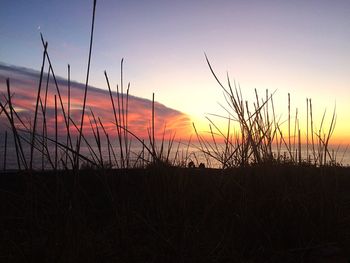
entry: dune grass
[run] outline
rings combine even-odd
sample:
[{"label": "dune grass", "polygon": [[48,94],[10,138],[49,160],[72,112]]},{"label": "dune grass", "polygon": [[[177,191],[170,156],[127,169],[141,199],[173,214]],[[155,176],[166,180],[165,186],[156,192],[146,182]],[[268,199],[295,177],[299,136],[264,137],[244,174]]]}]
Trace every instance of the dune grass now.
[{"label": "dune grass", "polygon": [[1,176],[1,213],[0,220],[2,232],[0,256],[4,262],[37,261],[43,258],[49,261],[66,262],[84,261],[89,262],[103,261],[120,262],[267,262],[318,262],[326,257],[335,262],[334,258],[340,257],[344,260],[350,256],[345,253],[350,245],[349,212],[349,168],[284,165],[265,165],[226,169],[195,169],[153,166],[146,169],[80,170],[79,187],[75,183],[73,171],[37,172],[31,176],[32,188],[27,188],[28,178],[26,173],[8,173]]},{"label": "dune grass", "polygon": [[[4,131],[3,169],[0,175],[0,262],[36,262],[42,260],[60,262],[239,262],[317,262],[325,258],[332,262],[345,262],[350,256],[346,252],[350,246],[350,196],[348,192],[350,185],[349,168],[341,166],[329,146],[336,123],[335,109],[327,128],[324,113],[319,129],[315,130],[314,116],[311,99],[306,99],[306,132],[299,129],[298,108],[293,119],[290,94],[288,94],[288,116],[286,120],[277,119],[274,104],[274,94],[268,92],[261,98],[255,90],[256,100],[250,103],[244,99],[239,86],[228,77],[226,87],[219,80],[207,58],[208,66],[223,92],[226,104],[222,106],[223,116],[208,115],[209,132],[203,135],[193,123],[195,137],[185,141],[177,141],[174,133],[166,137],[166,127],[155,127],[155,97],[153,93],[148,138],[142,138],[133,132],[128,122],[130,83],[124,91],[123,60],[121,60],[120,84],[113,93],[107,72],[104,72],[110,99],[116,134],[108,134],[103,120],[94,114],[94,109],[86,109],[96,1],[94,3],[89,55],[81,118],[79,123],[71,117],[70,66],[67,71],[67,91],[59,87],[49,55],[48,45],[42,35],[43,56],[33,121],[25,121],[12,103],[15,92],[11,90],[10,79],[6,81],[7,94],[1,94],[0,111],[7,118],[9,130]],[[56,92],[54,96],[55,121],[54,134],[48,133],[47,119],[48,83],[54,80]],[[7,160],[12,157],[16,159],[17,171],[8,171]],[[66,134],[58,134],[58,117],[63,117]],[[227,128],[219,127],[215,122],[214,117],[227,119]],[[162,138],[157,140],[155,133],[159,129],[164,129]],[[14,143],[15,152],[8,152],[9,141]],[[67,101],[63,101],[61,92],[68,92]],[[306,143],[306,156],[302,150],[302,141]],[[84,119],[89,119],[89,126],[84,126]],[[80,151],[84,145],[89,153]],[[40,166],[34,166],[35,160],[39,160]],[[88,128],[93,136],[87,135]]]}]

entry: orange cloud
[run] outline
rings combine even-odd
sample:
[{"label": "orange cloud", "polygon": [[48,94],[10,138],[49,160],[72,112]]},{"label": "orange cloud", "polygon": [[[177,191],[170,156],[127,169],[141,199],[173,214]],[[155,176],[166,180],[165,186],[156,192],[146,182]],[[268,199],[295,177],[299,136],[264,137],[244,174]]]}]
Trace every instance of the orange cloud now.
[{"label": "orange cloud", "polygon": [[[19,113],[24,122],[28,124],[33,121],[37,94],[38,90],[40,72],[32,70],[10,66],[0,65],[0,92],[1,96],[0,100],[4,105],[6,93],[6,78],[10,79],[11,94],[13,92],[12,102],[16,109],[21,109]],[[108,91],[89,86],[88,90],[83,132],[87,137],[94,136],[90,124],[90,120],[94,123],[91,111],[93,111],[94,116],[100,119],[107,133],[112,137],[117,135],[114,114],[109,93]],[[123,122],[131,132],[135,134],[142,139],[147,139],[150,127],[152,114],[152,102],[149,100],[130,95],[128,96],[128,113],[124,114],[125,118],[119,118],[119,109],[122,116],[122,109],[116,108],[117,116],[119,123]],[[164,128],[165,125],[167,135],[176,133],[176,137],[186,139],[192,131],[190,118],[185,114],[155,102],[155,139],[162,139]],[[49,136],[53,136],[55,132],[55,106],[54,96],[57,95],[58,115],[58,135],[64,137],[67,132],[63,113],[55,84],[50,74],[46,96],[47,72],[42,82],[40,97],[43,105],[46,97],[46,120]],[[80,126],[84,91],[85,85],[77,82],[71,82],[70,116],[79,128]],[[68,93],[67,80],[62,78],[57,78],[60,93],[66,117],[68,113]],[[39,106],[38,125],[37,131],[41,131],[43,120],[43,110]],[[0,117],[0,127],[4,127],[8,125],[3,113]],[[78,134],[76,128],[71,123],[70,132],[74,135]],[[118,106],[116,92],[113,92],[114,102],[117,108]],[[124,110],[126,110],[126,95],[124,95]],[[100,135],[104,133],[99,125]]]}]

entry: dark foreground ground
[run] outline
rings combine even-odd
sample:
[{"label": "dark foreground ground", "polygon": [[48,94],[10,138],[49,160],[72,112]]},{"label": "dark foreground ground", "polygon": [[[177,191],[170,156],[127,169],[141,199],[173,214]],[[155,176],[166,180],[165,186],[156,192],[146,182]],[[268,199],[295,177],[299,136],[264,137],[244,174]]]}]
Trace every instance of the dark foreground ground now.
[{"label": "dark foreground ground", "polygon": [[350,168],[322,168],[279,166],[260,166],[230,170],[155,168],[143,170],[81,171],[78,177],[69,172],[21,173],[0,174],[0,262],[348,262],[350,247]]}]

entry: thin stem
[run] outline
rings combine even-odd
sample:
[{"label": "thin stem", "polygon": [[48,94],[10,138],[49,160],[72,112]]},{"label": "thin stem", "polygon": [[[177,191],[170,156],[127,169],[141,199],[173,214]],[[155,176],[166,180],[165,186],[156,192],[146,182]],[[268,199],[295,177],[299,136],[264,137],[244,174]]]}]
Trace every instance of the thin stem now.
[{"label": "thin stem", "polygon": [[58,122],[57,105],[57,97],[58,96],[54,95],[55,111],[55,166],[54,170],[57,171],[58,157],[58,151],[57,147],[58,137]]},{"label": "thin stem", "polygon": [[3,171],[6,171],[6,167],[7,155],[7,131],[5,131],[5,135],[4,148],[4,160],[3,167]]},{"label": "thin stem", "polygon": [[86,103],[88,87],[89,77],[91,58],[92,51],[93,37],[94,30],[95,16],[96,4],[96,0],[94,0],[93,5],[93,12],[91,29],[90,46],[89,50],[88,63],[87,70],[85,87],[84,92],[83,106],[81,118],[77,147],[76,153],[77,151],[78,155],[76,155],[75,163],[75,167],[79,168],[79,158],[78,158],[80,151],[80,147],[82,136],[84,123],[84,119]]},{"label": "thin stem", "polygon": [[151,130],[152,134],[152,145],[153,159],[153,163],[155,160],[156,155],[155,148],[155,122],[154,124],[155,119],[155,115],[154,102],[154,98],[155,96],[153,92],[152,99],[152,128],[151,126],[152,132]]},{"label": "thin stem", "polygon": [[44,69],[46,57],[46,53],[48,44],[47,41],[44,46],[44,50],[43,55],[41,70],[39,82],[39,85],[37,95],[35,107],[34,120],[32,134],[31,146],[30,157],[30,165],[29,169],[32,170],[33,158],[34,145],[36,132],[37,117],[39,104],[40,95]]},{"label": "thin stem", "polygon": [[[68,146],[70,135],[70,121],[71,101],[70,95],[71,95],[70,78],[70,66],[68,63],[68,88],[67,105],[68,103],[67,114],[68,119],[67,128],[67,135],[66,142],[67,148],[70,146]],[[66,150],[66,166],[68,162],[68,150]]]}]

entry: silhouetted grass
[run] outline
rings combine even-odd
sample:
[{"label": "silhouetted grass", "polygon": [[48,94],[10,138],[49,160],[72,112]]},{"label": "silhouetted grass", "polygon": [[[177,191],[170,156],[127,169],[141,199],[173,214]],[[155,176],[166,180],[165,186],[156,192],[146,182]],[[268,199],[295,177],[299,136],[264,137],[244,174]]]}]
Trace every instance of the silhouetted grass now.
[{"label": "silhouetted grass", "polygon": [[[68,262],[84,261],[169,262],[271,262],[317,262],[322,257],[333,258],[342,255],[344,260],[350,244],[349,213],[350,197],[348,191],[350,185],[349,168],[282,165],[258,165],[242,168],[222,169],[195,169],[162,167],[158,166],[145,169],[91,170],[80,170],[79,187],[75,187],[73,171],[59,171],[56,178],[52,172],[37,172],[33,176],[35,198],[32,217],[27,217],[28,205],[26,186],[26,173],[9,173],[1,175],[1,213],[0,220],[2,233],[0,257],[8,261],[37,261],[44,257],[47,261]],[[328,255],[323,255],[327,249],[335,249]],[[318,255],[316,261],[309,260]]]},{"label": "silhouetted grass", "polygon": [[[252,102],[253,108],[248,101],[244,99],[239,87],[234,82],[233,87],[229,78],[227,75],[227,87],[225,87],[216,75],[207,57],[206,59],[209,67],[213,75],[223,92],[227,104],[221,106],[225,114],[220,116],[216,115],[207,118],[209,122],[209,136],[205,137],[199,133],[194,124],[194,128],[199,144],[198,149],[206,156],[207,164],[211,158],[220,163],[222,168],[242,166],[246,166],[254,164],[271,163],[287,163],[297,165],[305,163],[316,166],[335,165],[339,165],[336,160],[336,156],[331,154],[329,147],[329,143],[334,131],[336,122],[336,111],[334,109],[328,130],[324,131],[325,116],[326,112],[324,113],[318,131],[314,130],[314,124],[311,100],[307,99],[307,127],[305,143],[306,145],[306,157],[302,152],[302,143],[301,130],[299,124],[298,109],[296,109],[294,120],[294,127],[293,136],[291,133],[291,109],[290,94],[288,94],[288,138],[285,138],[282,132],[282,127],[283,123],[276,119],[276,114],[273,102],[273,95],[266,90],[266,99],[261,99],[255,89],[255,94],[256,100]],[[218,127],[211,117],[217,117],[228,120],[227,128]],[[308,155],[309,141],[309,121],[311,128],[312,140],[311,145],[313,153],[313,159]],[[223,142],[223,146],[218,144],[219,141]],[[315,135],[318,140],[313,140]],[[281,155],[283,149],[285,154]]]},{"label": "silhouetted grass", "polygon": [[[329,262],[343,262],[350,257],[346,252],[350,250],[350,169],[340,165],[329,147],[336,122],[335,109],[328,127],[324,133],[325,117],[324,113],[319,129],[315,130],[311,99],[306,99],[306,156],[302,155],[302,132],[299,126],[298,108],[293,121],[291,114],[291,97],[288,93],[288,117],[284,122],[277,118],[272,95],[267,91],[262,99],[255,90],[255,101],[250,103],[243,98],[239,85],[227,78],[227,88],[217,77],[207,57],[208,65],[224,94],[226,105],[222,105],[225,116],[208,115],[209,133],[203,134],[193,125],[197,141],[190,137],[188,142],[176,142],[175,133],[166,138],[166,126],[161,139],[156,139],[155,132],[163,127],[155,127],[155,94],[152,95],[152,110],[147,138],[141,138],[130,129],[128,122],[130,84],[124,93],[123,64],[121,60],[120,81],[116,93],[112,92],[107,74],[104,72],[109,93],[116,134],[108,134],[100,117],[95,115],[93,110],[85,111],[91,58],[96,1],[94,1],[89,57],[80,124],[71,118],[70,68],[68,64],[68,88],[67,108],[65,108],[49,56],[48,46],[41,35],[44,51],[33,121],[25,122],[12,103],[13,93],[10,88],[10,79],[6,81],[7,93],[0,102],[0,113],[6,116],[12,134],[18,170],[7,171],[6,162],[9,158],[7,131],[5,133],[4,168],[0,175],[0,262],[38,262],[43,260],[51,262],[319,262],[325,258]],[[54,80],[56,91],[54,97],[55,121],[54,134],[49,134],[47,124],[47,97],[50,77]],[[65,133],[58,137],[58,116],[64,117]],[[227,128],[219,127],[213,117],[227,119]],[[88,117],[92,136],[87,135],[83,120]],[[35,158],[41,158],[41,171],[33,165]],[[88,147],[89,155],[81,152],[81,145]],[[285,136],[282,127],[286,122],[288,127]],[[103,155],[103,147],[107,148],[108,158]],[[135,143],[141,150],[133,152]],[[30,147],[29,156],[23,145]],[[42,89],[46,74],[46,90]],[[45,64],[48,69],[45,75]]]}]

